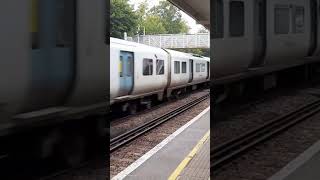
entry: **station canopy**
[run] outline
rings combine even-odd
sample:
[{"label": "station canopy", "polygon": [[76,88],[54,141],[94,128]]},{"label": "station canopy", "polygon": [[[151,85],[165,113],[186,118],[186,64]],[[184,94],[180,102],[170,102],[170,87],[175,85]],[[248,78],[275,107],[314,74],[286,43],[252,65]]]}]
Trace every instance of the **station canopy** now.
[{"label": "station canopy", "polygon": [[210,29],[210,0],[169,0],[169,1],[187,14],[193,18],[197,21],[197,23],[201,24],[207,28],[208,29]]}]

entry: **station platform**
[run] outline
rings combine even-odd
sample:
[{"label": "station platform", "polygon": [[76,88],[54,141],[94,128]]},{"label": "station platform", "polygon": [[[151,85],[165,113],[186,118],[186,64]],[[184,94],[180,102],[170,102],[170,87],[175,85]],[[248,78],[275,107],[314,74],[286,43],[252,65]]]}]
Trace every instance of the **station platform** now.
[{"label": "station platform", "polygon": [[122,179],[129,180],[161,180],[166,179],[173,180],[178,179],[183,180],[185,179],[206,180],[210,179],[210,106],[190,121],[176,131],[125,169],[117,175],[111,178],[114,180],[118,180]]},{"label": "station platform", "polygon": [[278,172],[268,179],[269,180],[313,180],[320,179],[320,140],[306,150],[296,158],[289,163],[283,168]]}]

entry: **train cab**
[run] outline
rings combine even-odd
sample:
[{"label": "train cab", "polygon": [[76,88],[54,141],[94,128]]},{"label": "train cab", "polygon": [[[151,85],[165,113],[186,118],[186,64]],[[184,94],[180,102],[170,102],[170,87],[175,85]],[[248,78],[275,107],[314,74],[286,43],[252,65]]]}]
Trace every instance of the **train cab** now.
[{"label": "train cab", "polygon": [[106,58],[107,56],[105,38],[106,31],[105,1],[95,0],[95,3],[88,0],[83,1],[77,0],[29,0],[25,1],[13,0],[0,2],[1,22],[4,23],[0,31],[0,37],[1,41],[0,46],[2,59],[0,83],[3,87],[0,91],[0,112],[1,121],[10,120],[16,115],[20,117],[26,117],[21,114],[43,111],[46,115],[55,110],[55,107],[68,107],[76,108],[87,107],[104,103],[105,107],[105,96],[107,89],[108,74],[106,72],[107,62]]}]

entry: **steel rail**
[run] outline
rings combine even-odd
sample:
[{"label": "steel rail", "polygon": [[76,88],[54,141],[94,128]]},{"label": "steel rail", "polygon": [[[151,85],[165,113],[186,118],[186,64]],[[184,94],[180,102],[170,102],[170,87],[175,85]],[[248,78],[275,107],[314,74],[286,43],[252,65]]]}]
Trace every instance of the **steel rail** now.
[{"label": "steel rail", "polygon": [[225,164],[238,157],[244,152],[249,150],[254,147],[258,144],[263,142],[268,139],[284,131],[300,122],[308,119],[320,111],[320,100],[316,100],[308,104],[300,107],[295,110],[274,119],[240,136],[230,140],[213,148],[210,152],[210,158],[211,164],[210,166],[214,171],[220,168]]},{"label": "steel rail", "polygon": [[130,142],[138,137],[155,128],[167,121],[179,115],[189,109],[202,102],[208,98],[210,97],[210,93],[207,94],[180,107],[173,110],[161,116],[147,122],[122,134],[110,140],[110,152],[112,152]]}]

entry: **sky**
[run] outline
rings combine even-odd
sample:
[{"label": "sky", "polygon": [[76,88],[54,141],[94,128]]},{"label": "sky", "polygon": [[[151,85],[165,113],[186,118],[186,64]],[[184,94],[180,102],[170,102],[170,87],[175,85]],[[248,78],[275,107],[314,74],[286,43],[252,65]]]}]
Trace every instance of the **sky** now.
[{"label": "sky", "polygon": [[[189,33],[197,33],[199,29],[201,29],[203,26],[199,24],[197,24],[195,20],[191,17],[182,11],[180,11],[182,15],[182,17],[187,23],[190,28]],[[153,8],[151,7],[158,5],[160,0],[147,0],[148,2],[149,8]],[[145,0],[129,0],[129,3],[134,5],[135,8],[137,8],[140,3],[144,1]]]}]

